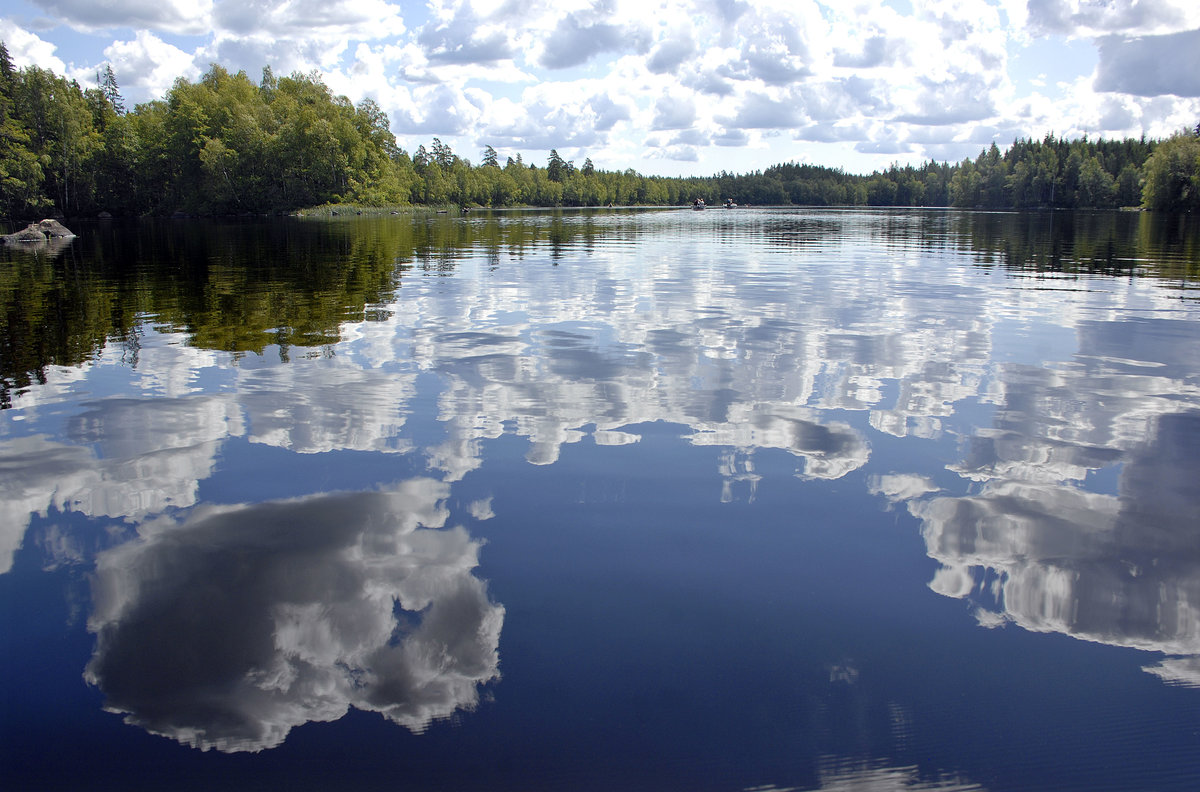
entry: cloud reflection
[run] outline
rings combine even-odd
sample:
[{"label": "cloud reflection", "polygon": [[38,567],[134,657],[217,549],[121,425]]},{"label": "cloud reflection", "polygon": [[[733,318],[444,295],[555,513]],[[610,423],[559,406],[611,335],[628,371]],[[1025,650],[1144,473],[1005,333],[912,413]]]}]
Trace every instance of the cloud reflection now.
[{"label": "cloud reflection", "polygon": [[[1195,683],[1200,646],[1200,492],[1195,485],[1196,449],[1200,447],[1200,411],[1191,410],[1155,417],[1144,441],[1123,453],[1118,495],[1084,491],[1071,482],[1023,481],[1001,478],[988,480],[977,494],[910,501],[909,510],[923,521],[922,532],[930,555],[942,564],[930,585],[941,594],[976,601],[980,623],[990,627],[1008,621],[1035,632],[1061,632],[1082,639],[1181,656],[1147,669],[1168,681]],[[1065,476],[1078,479],[1071,467],[1054,466],[1052,458],[1044,460]]]},{"label": "cloud reflection", "polygon": [[[45,514],[51,509],[134,521],[168,508],[194,505],[199,482],[211,475],[220,444],[229,437],[243,434],[241,412],[228,396],[199,396],[161,400],[111,399],[90,403],[68,422],[65,443],[42,434],[0,440],[0,542],[0,573],[8,572],[33,514]],[[56,559],[51,557],[46,564],[55,565]]]},{"label": "cloud reflection", "polygon": [[839,757],[823,757],[820,766],[820,785],[816,788],[822,792],[895,792],[900,789],[914,792],[984,792],[985,787],[962,778],[956,774],[929,774],[914,766],[889,767],[882,763],[867,762]]},{"label": "cloud reflection", "polygon": [[478,702],[479,685],[498,678],[498,642],[505,609],[489,600],[484,582],[473,576],[480,544],[460,528],[440,530],[449,515],[440,503],[450,492],[447,483],[415,478],[390,491],[323,495],[251,505],[201,506],[180,523],[165,519],[143,525],[140,539],[100,553],[93,582],[94,610],[88,626],[98,638],[84,677],[104,693],[108,710],[123,713],[127,722],[198,748],[253,752],[281,744],[291,729],[308,721],[335,721],[351,707],[374,712],[415,731]]},{"label": "cloud reflection", "polygon": [[869,446],[862,434],[843,422],[820,423],[817,410],[776,405],[738,405],[731,409],[730,421],[701,427],[690,439],[694,444],[724,446],[744,451],[769,448],[784,450],[804,460],[798,477],[808,479],[837,479],[865,464],[869,456]]},{"label": "cloud reflection", "polygon": [[[1091,641],[1158,652],[1170,656],[1145,669],[1171,684],[1196,685],[1200,680],[1200,491],[1195,485],[1200,463],[1200,394],[1193,383],[1197,356],[1192,325],[1176,320],[1155,318],[1077,322],[1078,353],[1069,361],[1035,366],[1012,363],[1000,368],[990,398],[997,406],[990,426],[978,426],[961,442],[962,458],[946,467],[968,483],[968,494],[953,496],[918,474],[898,473],[871,478],[870,489],[894,504],[904,503],[921,522],[927,553],[941,564],[928,585],[942,595],[971,601],[980,626],[996,627],[1011,623],[1034,632],[1056,632]],[[1113,477],[1115,492],[1096,481],[1101,474]]]},{"label": "cloud reflection", "polygon": [[[1175,296],[1146,282],[1105,281],[1049,298],[1029,289],[997,288],[968,267],[934,266],[945,251],[932,237],[918,249],[886,224],[927,221],[848,212],[823,215],[822,226],[779,214],[765,226],[661,228],[636,240],[638,255],[629,255],[632,232],[596,226],[560,269],[539,267],[536,246],[487,255],[485,275],[409,279],[384,319],[345,327],[333,358],[225,367],[222,395],[178,396],[214,376],[214,355],[163,357],[162,399],[98,402],[70,422],[67,435],[87,451],[38,435],[6,441],[0,456],[15,471],[3,490],[6,519],[0,554],[20,544],[21,517],[53,505],[137,518],[194,502],[197,483],[210,476],[223,438],[234,436],[304,454],[342,450],[419,453],[435,475],[456,482],[483,464],[487,441],[511,433],[526,439],[530,464],[553,464],[569,443],[630,444],[641,441],[636,427],[657,422],[688,426],[687,442],[715,448],[722,500],[757,491],[756,451],[780,451],[795,457],[800,478],[831,480],[867,467],[874,447],[895,447],[888,436],[936,440],[953,431],[966,437],[963,456],[949,467],[971,492],[958,498],[941,491],[928,470],[873,476],[870,488],[921,517],[930,554],[943,563],[933,588],[951,597],[995,590],[1002,604],[979,612],[982,623],[1015,622],[1130,645],[1191,649],[1190,627],[1133,627],[1152,579],[1178,588],[1179,620],[1190,618],[1192,567],[1170,569],[1187,557],[1193,526],[1171,521],[1199,512],[1189,487],[1198,465],[1181,446],[1173,466],[1154,465],[1170,435],[1192,424],[1187,408],[1200,404],[1194,322]],[[1089,478],[1121,465],[1120,495],[1089,491]],[[20,395],[18,409],[48,407],[53,385]],[[1078,615],[1086,595],[1121,618]],[[854,239],[854,260],[834,256],[829,239]],[[124,366],[111,357],[98,359],[91,374]],[[484,264],[466,252],[454,258],[465,268]],[[141,353],[148,366],[157,349],[148,342]],[[1146,428],[1161,427],[1148,451]],[[1124,604],[1103,606],[1104,593]],[[436,410],[436,433],[425,425]],[[992,425],[972,428],[982,414]],[[1128,319],[1143,310],[1156,318]]]}]

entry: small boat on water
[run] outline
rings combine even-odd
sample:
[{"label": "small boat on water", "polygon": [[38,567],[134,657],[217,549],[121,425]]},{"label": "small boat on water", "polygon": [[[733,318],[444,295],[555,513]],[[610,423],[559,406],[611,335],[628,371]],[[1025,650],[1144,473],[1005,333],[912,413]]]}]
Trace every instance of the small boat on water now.
[{"label": "small boat on water", "polygon": [[727,199],[724,204],[724,208],[728,209],[737,208],[738,205],[731,199]]},{"label": "small boat on water", "polygon": [[692,204],[692,209],[697,211],[706,209],[706,205],[703,199],[697,198]]}]

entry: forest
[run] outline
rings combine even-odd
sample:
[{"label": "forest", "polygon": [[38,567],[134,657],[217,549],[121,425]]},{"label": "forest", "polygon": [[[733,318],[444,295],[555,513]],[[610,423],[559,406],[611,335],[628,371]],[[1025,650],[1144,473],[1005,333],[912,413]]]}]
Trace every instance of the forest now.
[{"label": "forest", "polygon": [[785,163],[750,173],[679,178],[597,169],[588,157],[580,166],[551,150],[544,165],[501,155],[486,145],[476,165],[436,138],[412,152],[399,148],[384,111],[370,98],[356,104],[331,92],[316,73],[278,77],[266,66],[258,82],[215,64],[196,82],[178,78],[164,98],[126,108],[111,67],[105,67],[93,89],[35,66],[16,69],[0,41],[0,218],[13,222],[51,216],[217,215],[283,213],[331,203],[381,207],[681,205],[700,198],[713,205],[729,199],[744,205],[893,206],[1008,209],[1137,207],[1176,212],[1200,209],[1200,127],[1164,139],[1019,139],[1003,151],[994,143],[972,160],[891,167],[865,176],[813,164]]}]

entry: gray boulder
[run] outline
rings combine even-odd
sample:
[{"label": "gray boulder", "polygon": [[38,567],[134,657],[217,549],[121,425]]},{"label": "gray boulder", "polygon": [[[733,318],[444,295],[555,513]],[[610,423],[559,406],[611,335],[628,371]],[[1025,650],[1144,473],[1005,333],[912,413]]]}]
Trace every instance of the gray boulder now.
[{"label": "gray boulder", "polygon": [[76,235],[68,229],[60,222],[56,219],[43,219],[38,225],[48,238],[64,238],[75,237]]},{"label": "gray boulder", "polygon": [[12,234],[5,235],[2,237],[5,243],[46,243],[47,237],[38,224],[31,224],[25,228]]},{"label": "gray boulder", "polygon": [[63,239],[72,238],[77,236],[55,219],[45,219],[38,223],[31,223],[26,228],[12,234],[0,236],[4,243],[22,244],[43,243],[50,239]]}]

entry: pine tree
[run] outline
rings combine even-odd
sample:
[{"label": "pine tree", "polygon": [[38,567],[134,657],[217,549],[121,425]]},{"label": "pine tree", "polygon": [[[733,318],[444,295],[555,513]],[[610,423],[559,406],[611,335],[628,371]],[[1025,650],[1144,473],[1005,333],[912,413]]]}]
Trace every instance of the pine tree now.
[{"label": "pine tree", "polygon": [[113,69],[110,64],[106,64],[102,73],[98,76],[101,90],[118,115],[124,115],[126,111],[123,98],[120,93]]},{"label": "pine tree", "polygon": [[0,82],[2,82],[0,89],[5,90],[5,96],[10,89],[14,71],[10,55],[4,42],[0,41]]},{"label": "pine tree", "polygon": [[565,176],[566,170],[566,164],[557,151],[552,149],[549,155],[547,170],[547,178],[552,181],[557,182],[561,182]]},{"label": "pine tree", "polygon": [[457,158],[454,154],[450,146],[441,142],[440,139],[435,137],[432,141],[431,146],[433,159],[444,168],[451,168]]}]

